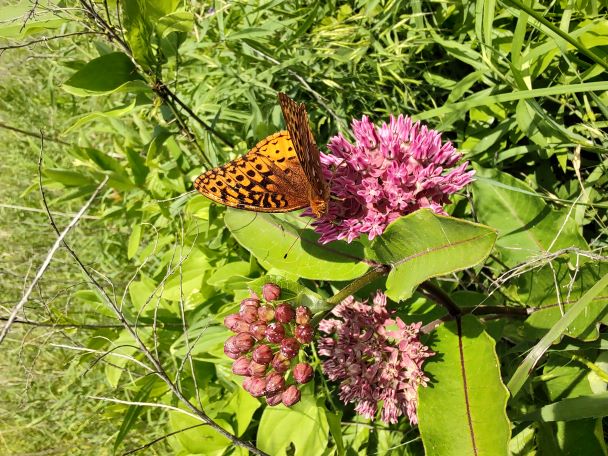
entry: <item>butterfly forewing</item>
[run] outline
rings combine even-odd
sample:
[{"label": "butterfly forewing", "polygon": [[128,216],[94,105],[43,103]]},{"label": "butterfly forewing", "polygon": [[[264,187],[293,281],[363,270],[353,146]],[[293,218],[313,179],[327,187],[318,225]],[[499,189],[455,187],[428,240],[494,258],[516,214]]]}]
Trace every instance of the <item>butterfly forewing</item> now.
[{"label": "butterfly forewing", "polygon": [[279,93],[279,100],[285,120],[287,128],[291,136],[298,158],[306,176],[309,181],[312,192],[312,197],[317,200],[327,202],[329,195],[329,188],[322,172],[320,157],[320,153],[309,125],[307,112],[304,104],[298,104],[283,93]]},{"label": "butterfly forewing", "polygon": [[306,194],[308,183],[299,162],[289,132],[281,131],[270,136],[261,141],[245,155],[234,160],[221,167],[210,170],[200,175],[194,182],[195,188],[203,195],[218,203],[237,208],[261,212],[287,212],[306,207],[310,204]]},{"label": "butterfly forewing", "polygon": [[237,208],[261,212],[286,212],[310,206],[316,217],[326,212],[329,195],[329,188],[323,176],[320,160],[320,153],[308,124],[308,118],[304,104],[299,105],[284,94],[280,93],[279,98],[288,131],[281,131],[270,136],[261,141],[246,154],[224,165],[201,174],[194,182],[195,188],[203,195],[218,203]]}]

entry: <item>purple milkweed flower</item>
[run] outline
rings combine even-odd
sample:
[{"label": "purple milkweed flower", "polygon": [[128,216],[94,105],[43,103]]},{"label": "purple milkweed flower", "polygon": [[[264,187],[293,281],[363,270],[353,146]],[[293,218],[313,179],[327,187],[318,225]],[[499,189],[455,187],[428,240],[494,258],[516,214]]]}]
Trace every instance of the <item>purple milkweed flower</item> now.
[{"label": "purple milkweed flower", "polygon": [[323,370],[330,380],[340,380],[339,398],[345,403],[354,402],[357,413],[369,419],[373,419],[378,409],[378,402],[383,401],[381,419],[389,423],[396,423],[399,417],[406,414],[412,424],[417,424],[417,390],[419,386],[426,386],[428,379],[421,370],[424,360],[434,354],[417,339],[421,323],[405,324],[398,316],[395,320],[391,318],[393,312],[386,308],[386,296],[379,290],[373,299],[372,305],[357,301],[351,295],[332,310],[333,318],[323,319],[319,325],[319,331],[327,335],[319,341],[319,354],[327,358],[323,363]]},{"label": "purple milkweed flower", "polygon": [[[442,206],[450,202],[448,197],[472,181],[474,171],[466,171],[468,161],[452,168],[462,157],[449,141],[442,144],[440,133],[417,122],[413,123],[410,117],[400,115],[396,118],[391,115],[389,123],[376,126],[365,116],[359,121],[354,119],[351,126],[356,143],[352,144],[341,134],[332,137],[327,145],[332,155],[321,153],[321,160],[325,177],[331,186],[331,193],[334,197],[330,202],[328,212],[312,223],[316,230],[321,236],[318,242],[325,243],[340,239],[350,242],[365,233],[370,240],[382,234],[387,226],[397,218],[421,208],[429,208],[439,214],[446,214]],[[308,209],[303,215],[313,215]]]}]

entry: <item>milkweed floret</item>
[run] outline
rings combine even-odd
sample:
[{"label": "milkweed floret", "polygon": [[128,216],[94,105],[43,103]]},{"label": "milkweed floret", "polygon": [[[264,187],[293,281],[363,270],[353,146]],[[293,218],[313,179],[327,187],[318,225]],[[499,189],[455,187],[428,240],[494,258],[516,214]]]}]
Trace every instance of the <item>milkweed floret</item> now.
[{"label": "milkweed floret", "polygon": [[314,331],[310,323],[311,313],[309,309],[303,306],[293,307],[290,303],[284,302],[276,306],[271,303],[280,299],[281,289],[277,284],[265,284],[262,290],[263,301],[254,295],[241,301],[239,313],[228,315],[224,320],[224,325],[235,334],[225,341],[224,348],[225,355],[233,359],[232,372],[237,375],[244,376],[243,388],[255,397],[265,396],[268,405],[273,406],[282,403],[287,406],[292,406],[300,400],[301,394],[297,385],[309,382],[314,374],[313,367],[306,363],[298,363],[292,367],[294,360],[303,348],[312,341]]}]

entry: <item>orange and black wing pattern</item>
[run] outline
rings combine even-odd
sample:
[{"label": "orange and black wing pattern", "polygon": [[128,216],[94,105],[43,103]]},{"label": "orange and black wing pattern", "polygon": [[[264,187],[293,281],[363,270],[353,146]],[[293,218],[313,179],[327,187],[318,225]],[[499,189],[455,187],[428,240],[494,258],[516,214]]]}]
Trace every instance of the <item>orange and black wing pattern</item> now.
[{"label": "orange and black wing pattern", "polygon": [[246,154],[220,167],[212,169],[200,175],[194,182],[194,187],[203,195],[220,204],[241,209],[259,212],[288,212],[309,206],[308,189],[309,185],[288,132],[280,131],[262,140]]}]

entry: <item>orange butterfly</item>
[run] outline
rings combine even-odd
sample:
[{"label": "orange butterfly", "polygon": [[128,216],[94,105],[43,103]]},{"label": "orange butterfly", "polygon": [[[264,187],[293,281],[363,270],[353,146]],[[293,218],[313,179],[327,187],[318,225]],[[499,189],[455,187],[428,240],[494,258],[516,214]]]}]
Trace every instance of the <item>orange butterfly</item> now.
[{"label": "orange butterfly", "polygon": [[288,212],[310,206],[314,215],[318,218],[327,211],[329,196],[329,187],[323,176],[320,159],[320,153],[308,124],[308,116],[304,104],[298,104],[283,93],[279,93],[279,100],[288,131],[280,131],[264,139],[244,155],[220,167],[212,169],[200,175],[194,182],[194,187],[207,198],[224,205],[241,209],[259,212]]}]

